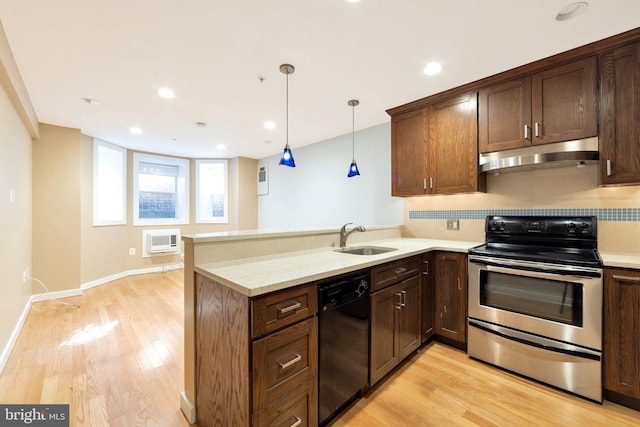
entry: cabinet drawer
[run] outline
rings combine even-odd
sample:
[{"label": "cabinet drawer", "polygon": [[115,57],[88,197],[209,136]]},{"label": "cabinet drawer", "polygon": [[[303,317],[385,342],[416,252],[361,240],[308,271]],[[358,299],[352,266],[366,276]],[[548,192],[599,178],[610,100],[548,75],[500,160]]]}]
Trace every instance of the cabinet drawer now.
[{"label": "cabinet drawer", "polygon": [[258,427],[276,426],[281,427],[313,427],[317,426],[318,415],[317,412],[318,403],[317,392],[317,384],[315,379],[307,384],[298,387],[285,399],[274,403],[259,413],[254,414],[253,419],[253,426]]},{"label": "cabinet drawer", "polygon": [[417,256],[391,262],[371,269],[371,280],[372,282],[371,291],[374,292],[405,279],[420,273],[421,264],[420,264],[420,256]]},{"label": "cabinet drawer", "polygon": [[317,376],[317,316],[255,341],[253,345],[253,407],[255,411],[268,405],[302,384],[306,383]]},{"label": "cabinet drawer", "polygon": [[252,323],[252,337],[258,337],[282,328],[309,317],[315,315],[317,311],[317,288],[315,284],[303,286],[257,298],[251,301]]}]

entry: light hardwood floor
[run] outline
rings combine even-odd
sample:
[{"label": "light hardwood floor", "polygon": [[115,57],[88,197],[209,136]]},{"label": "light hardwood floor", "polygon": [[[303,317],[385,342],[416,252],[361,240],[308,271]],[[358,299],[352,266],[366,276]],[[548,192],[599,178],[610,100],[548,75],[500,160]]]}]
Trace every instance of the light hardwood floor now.
[{"label": "light hardwood floor", "polygon": [[[72,417],[70,426],[158,426],[162,427],[189,426],[179,410],[179,395],[183,387],[183,270],[128,277],[85,291],[82,296],[63,299],[81,306],[40,312],[32,310],[19,337],[15,348],[0,378],[0,403],[69,403]],[[424,426],[640,426],[640,413],[609,402],[599,405],[504,372],[468,358],[463,352],[435,343],[420,350],[410,361],[387,378],[384,383],[354,405],[334,423],[334,427]],[[57,303],[43,302],[34,305],[41,310]]]},{"label": "light hardwood floor", "polygon": [[16,403],[70,404],[71,426],[168,426],[189,426],[179,409],[179,397],[183,384],[183,269],[128,277],[86,290],[81,296],[63,299],[80,306],[48,311],[49,306],[64,307],[54,302],[41,302],[33,305],[42,312],[31,310],[0,379],[0,402],[5,404]]}]

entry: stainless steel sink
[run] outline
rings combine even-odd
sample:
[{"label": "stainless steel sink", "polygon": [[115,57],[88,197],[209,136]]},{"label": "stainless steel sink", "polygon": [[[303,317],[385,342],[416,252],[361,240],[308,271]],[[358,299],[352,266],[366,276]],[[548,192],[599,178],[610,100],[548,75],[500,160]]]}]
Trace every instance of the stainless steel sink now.
[{"label": "stainless steel sink", "polygon": [[356,247],[343,248],[335,250],[336,252],[349,254],[360,255],[375,255],[392,251],[397,250],[397,248],[386,247],[372,246],[360,246]]}]

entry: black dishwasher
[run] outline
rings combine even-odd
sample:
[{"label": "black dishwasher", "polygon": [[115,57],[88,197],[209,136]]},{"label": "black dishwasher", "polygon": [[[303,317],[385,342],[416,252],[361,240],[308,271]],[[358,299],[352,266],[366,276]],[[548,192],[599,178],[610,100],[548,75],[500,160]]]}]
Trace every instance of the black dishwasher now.
[{"label": "black dishwasher", "polygon": [[342,278],[332,282],[325,283],[318,285],[319,315],[319,369],[318,375],[319,389],[319,423],[322,427],[360,395],[361,390],[368,385],[369,353],[369,321],[370,307],[369,274],[365,273]]}]

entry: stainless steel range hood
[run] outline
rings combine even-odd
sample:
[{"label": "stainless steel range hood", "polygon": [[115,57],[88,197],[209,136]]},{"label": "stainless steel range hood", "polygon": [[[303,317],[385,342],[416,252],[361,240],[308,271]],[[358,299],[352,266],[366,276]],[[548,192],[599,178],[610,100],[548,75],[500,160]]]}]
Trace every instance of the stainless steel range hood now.
[{"label": "stainless steel range hood", "polygon": [[524,148],[480,154],[479,159],[480,172],[487,173],[507,172],[549,167],[573,166],[597,162],[599,158],[598,143],[598,137],[594,137],[585,139],[533,146]]}]

